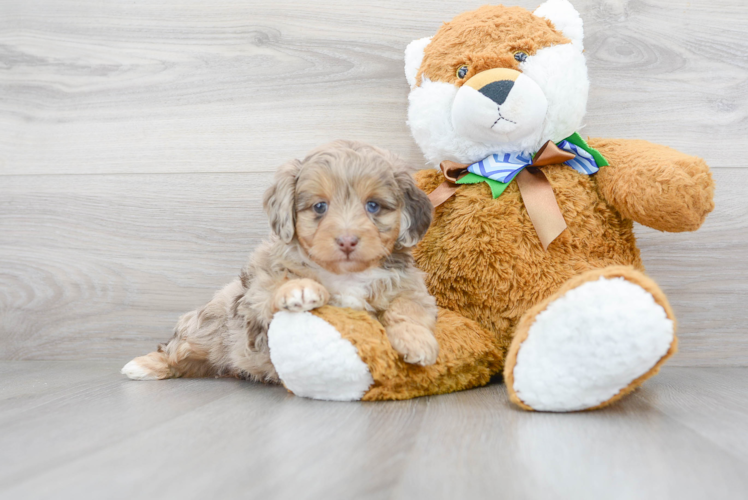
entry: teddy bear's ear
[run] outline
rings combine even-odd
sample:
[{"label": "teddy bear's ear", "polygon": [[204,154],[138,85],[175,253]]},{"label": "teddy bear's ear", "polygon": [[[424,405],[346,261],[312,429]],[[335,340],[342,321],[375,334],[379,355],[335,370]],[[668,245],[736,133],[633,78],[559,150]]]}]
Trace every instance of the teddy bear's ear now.
[{"label": "teddy bear's ear", "polygon": [[417,74],[424,56],[424,51],[426,47],[431,41],[431,37],[425,37],[411,42],[405,50],[405,54],[404,58],[405,64],[405,73],[407,81],[411,88],[415,86]]},{"label": "teddy bear's ear", "polygon": [[573,45],[581,51],[583,50],[583,22],[579,14],[568,0],[547,0],[534,11],[534,15],[550,20],[558,30],[571,40]]}]

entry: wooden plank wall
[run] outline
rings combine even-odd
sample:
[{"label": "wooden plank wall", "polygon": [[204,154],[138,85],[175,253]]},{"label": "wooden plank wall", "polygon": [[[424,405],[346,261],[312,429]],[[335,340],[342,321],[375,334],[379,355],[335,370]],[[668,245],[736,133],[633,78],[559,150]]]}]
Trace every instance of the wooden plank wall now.
[{"label": "wooden plank wall", "polygon": [[[326,141],[342,137],[365,140],[396,151],[416,166],[424,162],[405,125],[408,88],[402,73],[402,51],[410,40],[432,34],[442,21],[485,0],[391,0],[295,2],[288,0],[232,2],[199,0],[104,2],[92,0],[0,0],[0,359],[126,359],[167,338],[178,315],[208,300],[213,292],[236,274],[251,249],[268,231],[259,201],[275,167]],[[748,357],[745,304],[748,298],[748,204],[744,190],[748,182],[748,4],[743,0],[575,0],[586,24],[586,50],[592,85],[585,135],[644,138],[707,158],[718,184],[716,209],[700,232],[673,235],[638,227],[645,264],[669,295],[680,320],[681,349],[673,365],[747,365]],[[516,0],[523,7],[534,8],[539,0]]]}]

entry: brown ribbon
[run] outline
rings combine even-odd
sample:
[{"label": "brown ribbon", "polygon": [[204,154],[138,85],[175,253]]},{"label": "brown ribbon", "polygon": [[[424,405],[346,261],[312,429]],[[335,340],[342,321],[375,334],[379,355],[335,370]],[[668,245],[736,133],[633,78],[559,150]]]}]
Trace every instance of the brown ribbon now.
[{"label": "brown ribbon", "polygon": [[440,168],[446,180],[434,190],[428,196],[433,206],[438,207],[454,195],[458,187],[456,183],[459,179],[468,173],[467,168],[470,164],[462,164],[446,160],[440,163]]},{"label": "brown ribbon", "polygon": [[[531,165],[520,171],[516,178],[518,187],[529,216],[535,228],[544,250],[565,230],[567,226],[557,202],[551,185],[541,168],[548,165],[559,164],[576,157],[574,154],[561,150],[551,141],[547,141],[534,157]],[[435,208],[453,196],[459,186],[456,181],[467,173],[468,164],[462,164],[450,161],[444,161],[439,165],[446,180],[428,196]]]}]

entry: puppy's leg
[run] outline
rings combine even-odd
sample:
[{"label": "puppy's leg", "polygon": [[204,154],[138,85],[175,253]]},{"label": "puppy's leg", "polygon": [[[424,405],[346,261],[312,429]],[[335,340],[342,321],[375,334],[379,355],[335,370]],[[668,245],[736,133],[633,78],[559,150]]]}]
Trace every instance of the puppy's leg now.
[{"label": "puppy's leg", "polygon": [[239,280],[236,280],[217,293],[209,303],[202,308],[188,313],[181,317],[175,329],[173,337],[167,344],[159,346],[158,350],[147,355],[135,358],[124,366],[121,373],[134,380],[152,380],[183,377],[205,377],[225,372],[225,367],[219,366],[224,356],[224,337],[227,331],[227,323],[230,309],[236,298],[242,294],[244,290]]},{"label": "puppy's leg", "polygon": [[133,359],[122,368],[121,373],[135,380],[157,380],[170,378],[191,377],[206,377],[216,375],[215,367],[210,364],[206,355],[194,350],[192,346],[187,342],[180,340],[173,344],[167,345],[167,349],[170,345],[174,348],[171,354],[161,350],[152,352],[147,355]]},{"label": "puppy's leg", "polygon": [[309,279],[292,279],[279,286],[274,295],[273,300],[273,307],[274,311],[278,311],[282,310],[292,312],[296,312],[307,311],[321,307],[329,301],[329,293],[326,288],[316,281]]},{"label": "puppy's leg", "polygon": [[156,380],[170,378],[174,377],[168,365],[166,358],[162,352],[154,351],[147,355],[135,358],[129,362],[122,368],[121,373],[134,380]]},{"label": "puppy's leg", "polygon": [[121,373],[134,380],[154,380],[184,377],[203,377],[215,375],[216,370],[210,362],[208,349],[197,342],[199,336],[204,336],[207,332],[199,332],[207,325],[201,324],[200,317],[204,315],[205,309],[198,311],[193,311],[183,316],[175,329],[174,335],[168,343],[160,345],[158,350],[132,360],[122,368]]},{"label": "puppy's leg", "polygon": [[[381,321],[385,328],[389,340],[395,350],[402,354],[405,362],[425,366],[435,364],[440,347],[433,334],[436,321],[436,307],[428,307],[416,297],[401,296],[395,299],[390,305],[389,309],[381,315]],[[426,303],[433,302],[431,298],[426,295]]]}]

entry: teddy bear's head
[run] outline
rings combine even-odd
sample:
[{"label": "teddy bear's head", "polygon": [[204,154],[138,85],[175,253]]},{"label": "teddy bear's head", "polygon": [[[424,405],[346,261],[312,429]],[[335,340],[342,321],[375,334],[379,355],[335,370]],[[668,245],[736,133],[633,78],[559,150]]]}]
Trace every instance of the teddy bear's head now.
[{"label": "teddy bear's head", "polygon": [[583,21],[568,0],[548,0],[532,13],[520,7],[486,6],[461,14],[442,26],[434,36],[413,41],[405,50],[405,73],[410,86],[408,122],[414,137],[429,162],[437,164],[445,159],[465,163],[476,162],[496,153],[534,153],[548,140],[559,142],[579,130],[585,113],[589,86],[583,48]]}]

